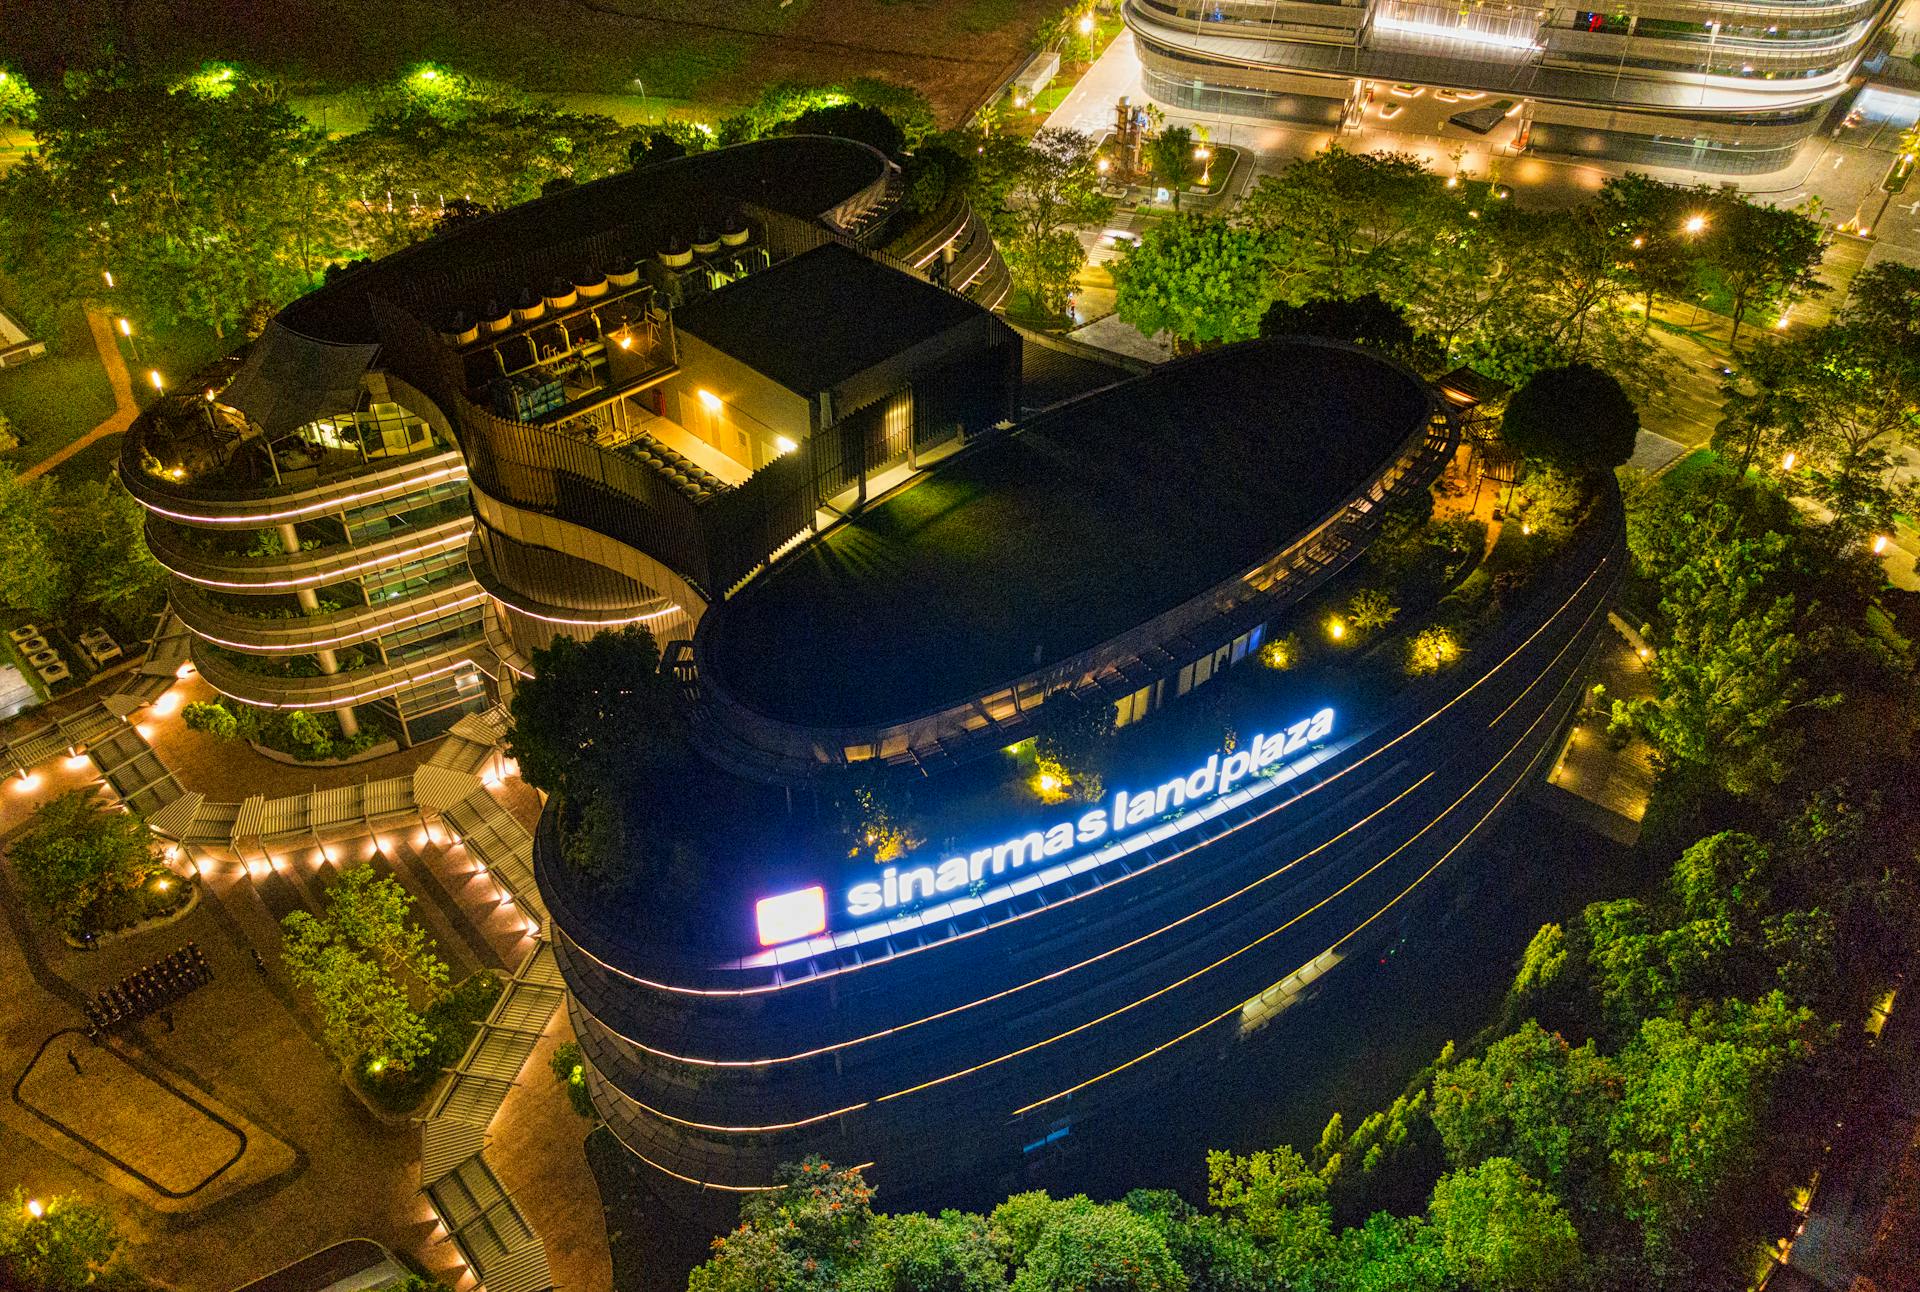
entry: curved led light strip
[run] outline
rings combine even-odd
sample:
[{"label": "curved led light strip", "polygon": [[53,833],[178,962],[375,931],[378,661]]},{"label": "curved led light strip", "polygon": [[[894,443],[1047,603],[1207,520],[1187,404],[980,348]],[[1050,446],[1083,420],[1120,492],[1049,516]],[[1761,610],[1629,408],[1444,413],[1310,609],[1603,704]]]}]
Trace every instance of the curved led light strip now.
[{"label": "curved led light strip", "polygon": [[470,534],[470,527],[468,532],[453,534],[413,548],[383,553],[360,562],[293,579],[246,582],[227,582],[193,574],[169,564],[156,553],[152,555],[172,574],[198,586],[248,590],[305,586],[333,581],[356,573],[467,544]]},{"label": "curved led light strip", "polygon": [[331,499],[281,511],[254,514],[213,516],[172,511],[135,496],[147,510],[176,521],[204,526],[278,523],[335,510],[341,510],[356,503],[407,492],[447,479],[466,477],[468,468],[462,463],[432,472]]},{"label": "curved led light strip", "polygon": [[[1336,950],[1397,904],[1423,883],[1473,838],[1478,831],[1527,780],[1523,772],[1495,801],[1464,835],[1426,870],[1404,889],[1351,930],[1292,972],[1299,973],[1322,957]],[[1106,1071],[1012,1111],[1009,1116],[1017,1117],[1075,1093],[1157,1055],[1242,1010],[1247,1002],[1241,1002],[1230,1009]],[[1549,706],[1530,726],[1527,735],[1553,709]]]},{"label": "curved led light strip", "polygon": [[623,618],[599,619],[577,619],[546,615],[527,610],[505,598],[490,594],[508,610],[543,622],[574,626],[622,625],[645,622],[683,611],[677,603],[671,603],[665,608]]},{"label": "curved led light strip", "polygon": [[[453,602],[381,621],[364,629],[337,637],[302,643],[269,645],[228,641],[188,624],[188,628],[200,639],[244,653],[260,654],[277,652],[302,653],[360,641],[470,607],[488,599],[488,594],[483,590]],[[373,614],[379,614],[381,607],[367,606],[364,610]],[[277,620],[276,623],[298,623],[298,620]]]},{"label": "curved led light strip", "polygon": [[[1157,861],[1114,879],[1101,886],[995,922],[959,932],[941,940],[900,949],[884,957],[825,970],[805,978],[738,988],[697,988],[651,980],[607,962],[569,935],[569,943],[580,953],[610,973],[643,987],[679,995],[719,998],[748,997],[792,990],[945,946],[982,933],[1006,927],[1156,869],[1165,862]],[[1337,772],[1262,813],[1226,829],[1217,839],[1284,809],[1350,774],[1413,735],[1456,705],[1500,671],[1553,625],[1600,574],[1614,563],[1610,552],[1569,595],[1559,608],[1488,671],[1414,725]]]},{"label": "curved led light strip", "polygon": [[235,697],[260,707],[279,709],[331,709],[363,702],[451,672],[463,667],[479,667],[470,654],[451,662],[423,672],[406,676],[345,697],[335,697],[314,701],[284,701],[256,700],[240,696]]}]

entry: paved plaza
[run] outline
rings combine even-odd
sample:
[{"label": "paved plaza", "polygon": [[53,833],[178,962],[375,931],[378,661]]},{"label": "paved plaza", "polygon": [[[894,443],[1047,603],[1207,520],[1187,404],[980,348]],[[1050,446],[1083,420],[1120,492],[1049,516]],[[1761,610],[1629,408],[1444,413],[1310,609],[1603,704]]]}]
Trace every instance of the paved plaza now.
[{"label": "paved plaza", "polygon": [[[0,1069],[13,1096],[0,1102],[0,1185],[20,1184],[35,1196],[74,1191],[113,1208],[141,1271],[172,1286],[221,1292],[342,1238],[373,1238],[455,1286],[472,1281],[421,1192],[418,1127],[379,1120],[348,1090],[308,1008],[278,967],[279,921],[293,909],[317,910],[326,886],[346,868],[367,863],[399,880],[416,899],[413,911],[457,979],[480,969],[510,971],[532,946],[527,921],[494,879],[437,820],[403,821],[368,835],[283,842],[243,857],[194,849],[173,862],[197,870],[204,891],[196,908],[172,924],[79,952],[49,933],[23,905],[9,869],[0,865],[0,972],[14,988],[0,999]],[[560,1010],[497,1117],[504,1173],[546,1243],[559,1287],[606,1288],[612,1276],[596,1189],[581,1146],[588,1128],[545,1069],[545,1057],[571,1034]],[[185,728],[178,710],[205,689],[191,677],[133,720],[186,787],[219,799],[294,793],[408,774],[434,751],[429,747],[341,769],[289,766]],[[191,940],[205,952],[213,978],[171,1004],[172,1031],[156,1014],[117,1031],[99,1047],[87,1039],[81,1007],[96,992]],[[0,789],[0,847],[53,795],[98,783],[90,760],[57,758]],[[493,789],[503,807],[530,826],[540,799],[515,779]],[[21,730],[45,723],[44,709],[13,720]]]}]

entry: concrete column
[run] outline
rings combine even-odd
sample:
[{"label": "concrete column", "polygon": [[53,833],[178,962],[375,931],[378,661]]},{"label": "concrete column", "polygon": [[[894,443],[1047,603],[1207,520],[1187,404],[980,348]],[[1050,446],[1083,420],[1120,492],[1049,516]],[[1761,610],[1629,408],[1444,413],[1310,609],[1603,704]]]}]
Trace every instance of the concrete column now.
[{"label": "concrete column", "polygon": [[292,523],[282,523],[278,528],[284,551],[290,555],[296,555],[300,550],[300,543],[296,526]]},{"label": "concrete column", "polygon": [[[353,705],[345,705],[334,710],[343,734],[349,737],[358,734],[359,728]],[[310,615],[319,613],[320,609],[317,593],[311,586],[296,589],[296,599],[303,611]],[[297,554],[300,548],[296,527],[290,523],[283,523],[278,527],[283,548],[289,554]],[[336,653],[330,648],[319,648],[314,653],[324,675],[338,674],[339,668]]]}]

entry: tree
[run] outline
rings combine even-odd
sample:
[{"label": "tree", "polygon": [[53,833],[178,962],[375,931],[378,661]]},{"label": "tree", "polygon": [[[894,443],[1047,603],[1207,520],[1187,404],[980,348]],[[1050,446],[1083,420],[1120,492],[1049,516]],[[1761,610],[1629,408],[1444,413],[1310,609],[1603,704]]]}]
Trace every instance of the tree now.
[{"label": "tree", "polygon": [[1530,1019],[1512,1033],[1490,1044],[1482,1056],[1444,1067],[1435,1075],[1431,1116],[1445,1146],[1449,1160],[1457,1169],[1475,1166],[1492,1158],[1510,1158],[1527,1174],[1567,1196],[1577,1196],[1600,1176],[1606,1164],[1608,1123],[1619,1085],[1606,1059],[1589,1042],[1576,1048]]},{"label": "tree", "polygon": [[1153,227],[1112,266],[1117,288],[1116,311],[1121,319],[1148,335],[1170,334],[1177,351],[1190,352],[1207,343],[1243,340],[1256,336],[1271,295],[1269,243],[1260,235],[1216,218],[1189,214],[1177,215]]},{"label": "tree", "polygon": [[1361,1225],[1343,1230],[1332,1253],[1321,1262],[1311,1286],[1349,1292],[1453,1292],[1459,1282],[1450,1269],[1437,1231],[1421,1217],[1399,1217],[1377,1212]]},{"label": "tree", "polygon": [[1170,192],[1174,209],[1179,211],[1182,192],[1193,180],[1197,166],[1193,131],[1183,125],[1162,129],[1147,143],[1145,151],[1149,169],[1159,184]]},{"label": "tree", "polygon": [[1173,1259],[1161,1231],[1152,1221],[1120,1204],[1060,1207],[1040,1234],[1012,1279],[1013,1292],[1187,1292],[1188,1278]]},{"label": "tree", "polygon": [[1086,257],[1073,228],[1106,220],[1114,203],[1101,193],[1094,139],[1073,130],[1044,128],[1022,149],[1010,145],[977,154],[989,203],[988,216],[998,242],[1018,282],[1043,309],[1055,312],[1064,308],[1065,298]]},{"label": "tree", "polygon": [[[73,594],[76,574],[57,542],[55,516],[56,486],[45,477],[21,481],[12,466],[0,463],[0,602],[40,618],[57,618],[69,607]],[[139,544],[142,555],[151,560],[143,542]]]},{"label": "tree", "polygon": [[848,1292],[999,1292],[1007,1287],[1007,1277],[989,1236],[987,1223],[980,1216],[948,1210],[937,1217],[915,1214],[875,1217],[861,1260],[838,1286]]},{"label": "tree", "polygon": [[189,729],[203,731],[221,741],[235,739],[239,733],[239,723],[235,715],[217,700],[193,702],[184,706],[181,712],[182,720]]},{"label": "tree", "polygon": [[1822,224],[1800,211],[1758,204],[1738,195],[1722,195],[1712,215],[1706,253],[1708,262],[1731,297],[1732,323],[1729,346],[1735,348],[1742,323],[1751,310],[1790,302],[1802,292],[1826,290],[1817,277],[1827,240]]},{"label": "tree", "polygon": [[1214,1216],[1200,1214],[1172,1190],[1133,1190],[1123,1198],[1123,1205],[1152,1222],[1159,1231],[1176,1265],[1187,1276],[1189,1292],[1265,1292],[1274,1285],[1267,1262],[1257,1245],[1241,1227]]},{"label": "tree", "polygon": [[1056,776],[1077,798],[1096,803],[1102,796],[1105,747],[1114,727],[1114,707],[1097,696],[1086,696],[1070,691],[1059,691],[1046,698],[1035,720],[1034,752],[1042,773]]},{"label": "tree", "polygon": [[1642,174],[1632,173],[1605,182],[1596,205],[1603,222],[1615,235],[1627,239],[1624,266],[1627,277],[1643,296],[1643,322],[1649,323],[1657,295],[1678,296],[1691,285],[1702,259],[1700,242],[1688,231],[1691,218],[1707,211],[1714,195],[1703,187],[1694,189],[1663,183]]},{"label": "tree", "polygon": [[1852,282],[1843,315],[1846,321],[1909,343],[1920,340],[1920,268],[1891,260],[1881,260],[1863,269]]},{"label": "tree", "polygon": [[1208,1203],[1245,1228],[1274,1263],[1275,1272],[1283,1279],[1298,1279],[1329,1253],[1332,1245],[1331,1214],[1326,1180],[1289,1146],[1240,1156],[1217,1151],[1208,1153]]},{"label": "tree", "polygon": [[1720,539],[1697,523],[1690,531],[1698,547],[1665,581],[1650,666],[1656,682],[1656,699],[1643,713],[1643,722],[1666,768],[1709,776],[1733,794],[1746,793],[1781,780],[1801,737],[1785,720],[1802,707],[1831,707],[1833,697],[1806,699],[1807,681],[1799,664],[1805,648],[1796,630],[1795,598],[1768,593],[1767,581],[1779,564],[1785,544],[1779,534],[1752,539]]},{"label": "tree", "polygon": [[597,634],[585,643],[563,636],[532,655],[534,674],[517,685],[510,708],[513,720],[508,739],[508,752],[519,764],[521,777],[534,787],[583,802],[602,792],[613,793],[629,783],[632,774],[650,765],[678,760],[683,751],[681,722],[673,702],[670,680],[662,674],[658,646],[645,628],[633,626]]},{"label": "tree", "polygon": [[119,1258],[125,1243],[110,1212],[75,1195],[63,1194],[43,1200],[30,1200],[24,1189],[15,1185],[0,1220],[0,1285],[40,1292],[79,1292],[83,1289],[112,1289],[136,1284]]},{"label": "tree", "polygon": [[1436,1185],[1427,1211],[1448,1267],[1456,1278],[1483,1292],[1555,1292],[1566,1287],[1583,1263],[1579,1239],[1558,1198],[1531,1178],[1511,1159],[1497,1157],[1443,1177]]},{"label": "tree", "polygon": [[445,992],[448,970],[435,954],[431,939],[407,918],[413,899],[392,877],[377,877],[370,865],[347,871],[328,892],[319,917],[300,909],[283,918],[282,960],[294,984],[313,992],[329,1047],[345,1062],[366,1058],[372,1071],[391,1065],[407,1069],[429,1054],[436,1038],[415,1007],[415,997],[429,1003]]},{"label": "tree", "polygon": [[1436,225],[1449,219],[1453,203],[1443,182],[1412,155],[1399,153],[1355,154],[1333,144],[1313,157],[1293,162],[1280,175],[1263,178],[1241,204],[1236,217],[1250,228],[1279,236],[1301,247],[1312,261],[1308,294],[1347,297],[1375,291],[1397,298],[1409,285],[1406,272],[1411,252]]},{"label": "tree", "polygon": [[628,161],[631,168],[638,169],[678,159],[697,149],[697,132],[676,132],[668,125],[646,128],[628,144]]},{"label": "tree", "polygon": [[12,844],[8,852],[28,896],[62,929],[78,930],[95,904],[114,894],[133,891],[168,873],[158,848],[142,817],[110,807],[88,790],[74,790],[49,801],[36,810],[26,830]]},{"label": "tree", "polygon": [[0,66],[0,125],[29,126],[33,122],[38,99],[34,91],[25,78]]},{"label": "tree", "polygon": [[746,1196],[740,1207],[741,1222],[733,1232],[713,1241],[711,1258],[689,1275],[688,1292],[763,1292],[767,1289],[809,1288],[830,1289],[842,1286],[864,1262],[864,1248],[874,1225],[872,1193],[857,1169],[837,1170],[816,1156],[797,1164],[780,1167],[775,1188]]},{"label": "tree", "polygon": [[810,109],[780,126],[776,133],[829,135],[865,143],[889,157],[898,156],[904,144],[904,133],[885,111],[856,103],[844,103]]},{"label": "tree", "polygon": [[131,629],[144,627],[147,617],[158,609],[166,591],[167,572],[152,555],[144,538],[145,511],[116,478],[110,481],[84,480],[57,490],[51,538],[76,576],[75,599]]},{"label": "tree", "polygon": [[1261,337],[1306,336],[1325,338],[1376,349],[1405,360],[1414,355],[1420,339],[1401,311],[1374,292],[1354,298],[1320,297],[1295,305],[1278,300],[1269,306],[1260,323]]},{"label": "tree", "polygon": [[1512,396],[1505,411],[1501,431],[1506,442],[1525,457],[1575,472],[1587,472],[1624,465],[1632,456],[1640,424],[1637,410],[1613,377],[1589,364],[1577,363],[1540,371]]}]

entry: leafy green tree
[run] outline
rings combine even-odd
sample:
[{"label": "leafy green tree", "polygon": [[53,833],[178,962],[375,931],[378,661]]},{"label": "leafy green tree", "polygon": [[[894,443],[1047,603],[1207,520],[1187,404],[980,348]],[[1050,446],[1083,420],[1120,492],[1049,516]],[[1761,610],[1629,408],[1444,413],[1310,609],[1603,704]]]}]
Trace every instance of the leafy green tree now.
[{"label": "leafy green tree", "polygon": [[125,1243],[110,1212],[75,1195],[63,1194],[32,1204],[39,1209],[36,1215],[25,1189],[15,1185],[4,1211],[0,1211],[0,1285],[40,1292],[79,1292],[83,1289],[112,1290],[140,1285],[120,1260]]},{"label": "leafy green tree", "polygon": [[1371,631],[1387,627],[1397,616],[1398,609],[1393,603],[1390,595],[1385,589],[1367,588],[1356,591],[1347,603],[1348,616],[1355,628],[1362,631]]},{"label": "leafy green tree", "polygon": [[599,633],[584,643],[562,636],[532,656],[534,674],[515,687],[507,752],[518,762],[522,778],[538,789],[583,798],[624,784],[627,770],[655,762],[678,760],[683,751],[679,719],[673,704],[670,680],[662,674],[657,643],[646,629],[632,626]]},{"label": "leafy green tree", "polygon": [[590,1120],[596,1119],[598,1114],[586,1085],[584,1060],[578,1041],[568,1041],[558,1045],[549,1059],[549,1067],[555,1078],[565,1084],[570,1106],[577,1115]]},{"label": "leafy green tree", "polygon": [[889,157],[898,157],[904,143],[904,133],[888,114],[879,109],[856,103],[846,103],[812,108],[780,126],[776,134],[813,134],[833,136],[865,143]]},{"label": "leafy green tree", "polygon": [[[1730,1223],[1737,1231],[1757,1222],[1755,1215],[1741,1218],[1742,1182],[1760,1167],[1773,1094],[1784,1072],[1808,1061],[1824,1037],[1810,1011],[1793,1009],[1777,994],[1752,1005],[1736,1001],[1685,1020],[1650,1018],[1618,1059],[1624,1089],[1610,1129],[1621,1213],[1639,1227],[1644,1261],[1656,1277],[1681,1287],[1727,1257],[1726,1229]],[[1715,1214],[1731,1201],[1735,1215]]]},{"label": "leafy green tree", "polygon": [[1095,140],[1072,129],[1043,128],[1025,148],[1003,147],[979,154],[989,199],[988,218],[1002,251],[1020,284],[1046,310],[1064,308],[1065,297],[1086,258],[1073,229],[1077,226],[1105,221],[1114,203],[1101,193]]},{"label": "leafy green tree", "polygon": [[1332,1252],[1319,1265],[1309,1286],[1342,1292],[1450,1292],[1459,1285],[1450,1268],[1437,1230],[1422,1217],[1397,1217],[1382,1212],[1369,1217],[1362,1225],[1343,1230]]},{"label": "leafy green tree", "polygon": [[283,920],[282,962],[295,985],[312,992],[328,1046],[343,1062],[366,1059],[370,1070],[412,1067],[431,1053],[435,1037],[409,999],[407,991],[370,956],[339,939],[326,923],[305,911],[292,911]]},{"label": "leafy green tree", "polygon": [[1796,632],[1794,597],[1768,593],[1767,578],[1778,567],[1785,542],[1780,536],[1715,541],[1698,526],[1694,537],[1706,541],[1664,581],[1654,652],[1648,663],[1656,684],[1656,699],[1641,718],[1666,767],[1709,777],[1734,794],[1747,793],[1782,779],[1802,736],[1787,719],[1805,707],[1831,707],[1831,697],[1807,698],[1807,682],[1800,665],[1805,648]]},{"label": "leafy green tree", "polygon": [[1042,770],[1060,778],[1077,798],[1091,802],[1103,797],[1106,746],[1114,728],[1114,707],[1098,696],[1062,690],[1046,698],[1034,720],[1034,752]]},{"label": "leafy green tree", "polygon": [[713,1242],[713,1256],[689,1275],[688,1292],[763,1292],[767,1289],[841,1288],[865,1261],[865,1246],[873,1230],[872,1193],[857,1170],[837,1170],[815,1156],[800,1163],[781,1167],[776,1188],[747,1196],[742,1203],[738,1228]]},{"label": "leafy green tree", "polygon": [[38,100],[34,90],[24,77],[0,66],[0,125],[26,126],[32,124]]},{"label": "leafy green tree", "polygon": [[1789,304],[1805,292],[1826,290],[1817,277],[1827,240],[1824,225],[1801,211],[1760,204],[1738,195],[1722,195],[1711,217],[1706,258],[1732,300],[1732,327],[1728,346],[1736,347],[1740,328],[1751,311]]},{"label": "leafy green tree", "polygon": [[1577,473],[1621,466],[1631,458],[1640,424],[1639,413],[1614,377],[1588,364],[1578,363],[1539,371],[1509,399],[1502,422],[1502,437],[1516,451],[1531,459]]},{"label": "leafy green tree", "polygon": [[1920,268],[1892,260],[1881,260],[1863,269],[1852,281],[1843,313],[1845,321],[1908,343],[1920,341]]},{"label": "leafy green tree", "polygon": [[1276,300],[1261,319],[1260,334],[1264,337],[1309,336],[1341,341],[1379,350],[1410,361],[1422,348],[1419,338],[1401,311],[1374,292],[1351,298],[1319,297],[1297,305]]},{"label": "leafy green tree", "polygon": [[859,1262],[839,1284],[847,1292],[999,1292],[1007,1287],[1007,1277],[982,1217],[948,1210],[936,1218],[922,1214],[876,1216]]},{"label": "leafy green tree", "polygon": [[1195,178],[1198,167],[1193,130],[1183,126],[1172,126],[1161,130],[1148,141],[1144,151],[1149,170],[1159,185],[1167,189],[1171,195],[1174,209],[1179,211],[1182,192]]},{"label": "leafy green tree", "polygon": [[40,618],[59,617],[71,603],[77,575],[58,542],[55,511],[56,487],[44,477],[21,481],[12,466],[0,463],[0,602]]},{"label": "leafy green tree", "polygon": [[1270,243],[1262,235],[1215,218],[1189,214],[1177,215],[1153,227],[1112,266],[1117,288],[1116,311],[1120,318],[1149,336],[1167,333],[1179,352],[1190,352],[1208,343],[1244,340],[1256,336],[1272,293]]},{"label": "leafy green tree", "polygon": [[1473,1166],[1492,1158],[1507,1158],[1548,1187],[1574,1197],[1601,1174],[1606,1164],[1608,1124],[1619,1087],[1607,1060],[1589,1042],[1577,1048],[1528,1019],[1518,1030],[1489,1045],[1483,1055],[1440,1069],[1433,1083],[1432,1118],[1455,1168]]},{"label": "leafy green tree", "polygon": [[1703,187],[1693,189],[1661,182],[1642,174],[1633,173],[1606,181],[1596,202],[1598,213],[1613,235],[1626,238],[1624,268],[1627,278],[1643,296],[1643,320],[1650,321],[1657,296],[1678,297],[1690,287],[1704,258],[1698,235],[1689,232],[1691,217],[1702,216],[1710,208],[1714,195]]},{"label": "leafy green tree", "polygon": [[239,735],[239,721],[220,701],[193,701],[182,708],[182,720],[188,728],[205,732],[222,741],[234,739]]},{"label": "leafy green tree", "polygon": [[1559,1292],[1570,1284],[1583,1263],[1579,1237],[1557,1197],[1528,1175],[1511,1159],[1495,1157],[1443,1177],[1435,1187],[1428,1214],[1447,1265],[1454,1277],[1483,1292]]},{"label": "leafy green tree", "polygon": [[1333,144],[1315,156],[1291,163],[1280,175],[1263,178],[1239,206],[1237,220],[1300,247],[1313,268],[1307,270],[1306,295],[1348,297],[1376,291],[1396,299],[1411,287],[1407,269],[1424,238],[1452,216],[1448,208],[1456,205],[1441,179],[1409,153],[1355,154]]},{"label": "leafy green tree", "polygon": [[25,831],[13,841],[8,851],[27,896],[63,929],[76,930],[82,927],[89,910],[106,897],[138,889],[168,872],[144,820],[132,812],[113,809],[89,790],[73,790],[38,807]]},{"label": "leafy green tree", "polygon": [[450,972],[437,956],[433,939],[410,917],[415,900],[394,877],[378,875],[371,865],[350,868],[327,890],[325,917],[336,937],[375,959],[388,974],[396,978],[409,978],[430,999],[444,993]]},{"label": "leafy green tree", "polygon": [[1123,1200],[1123,1205],[1155,1224],[1176,1264],[1187,1276],[1189,1292],[1263,1292],[1274,1285],[1267,1262],[1252,1238],[1240,1227],[1213,1216],[1201,1214],[1171,1190],[1133,1190]]},{"label": "leafy green tree", "polygon": [[1209,1204],[1243,1227],[1273,1263],[1281,1279],[1297,1279],[1329,1254],[1333,1239],[1326,1181],[1292,1148],[1285,1146],[1241,1156],[1218,1151],[1208,1153]]},{"label": "leafy green tree", "polygon": [[52,537],[76,577],[75,599],[130,628],[144,628],[147,617],[158,610],[166,589],[167,572],[152,555],[144,538],[145,512],[116,479],[106,482],[86,480],[58,489]]},{"label": "leafy green tree", "polygon": [[416,999],[429,1004],[445,993],[448,972],[425,932],[408,918],[413,899],[394,878],[377,876],[370,865],[348,870],[328,891],[320,915],[294,910],[283,919],[282,960],[292,981],[313,993],[329,1045],[341,1059],[351,1061],[366,1055],[371,1065],[409,1068],[430,1053],[435,1036],[415,1007]]},{"label": "leafy green tree", "polygon": [[1041,1232],[1011,1282],[1014,1292],[1187,1292],[1188,1278],[1175,1262],[1159,1229],[1152,1221],[1120,1204],[1061,1207]]}]

